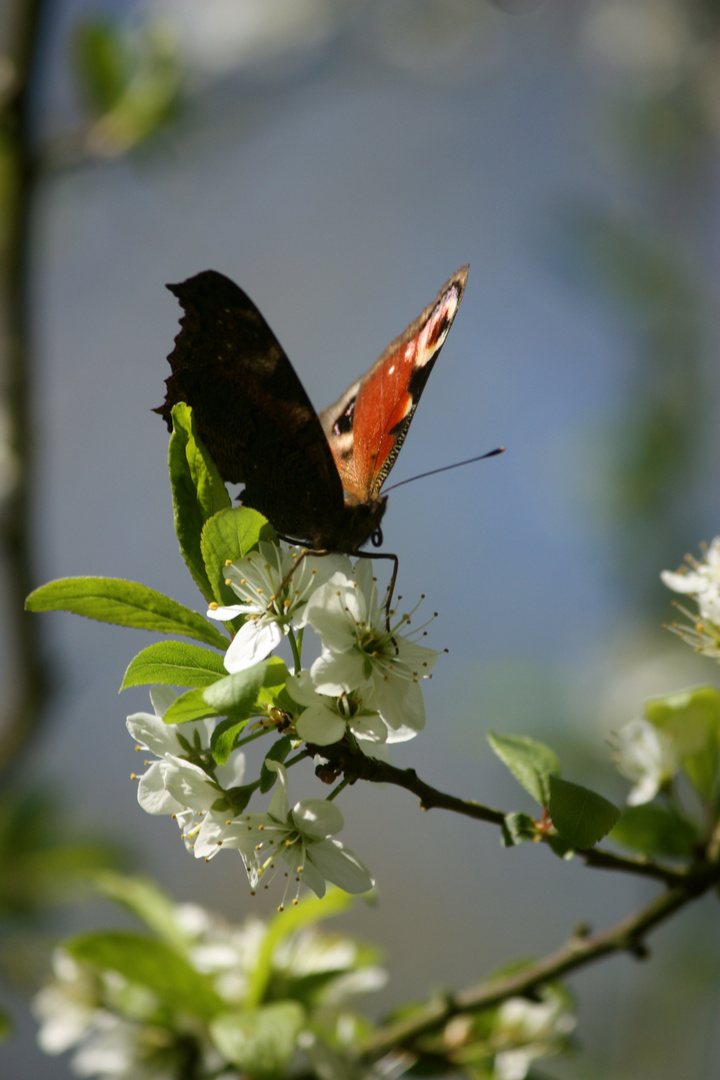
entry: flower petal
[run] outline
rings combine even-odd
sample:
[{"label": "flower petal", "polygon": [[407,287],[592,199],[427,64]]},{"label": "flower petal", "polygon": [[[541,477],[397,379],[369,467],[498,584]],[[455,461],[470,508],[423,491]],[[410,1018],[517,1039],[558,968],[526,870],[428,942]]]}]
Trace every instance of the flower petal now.
[{"label": "flower petal", "polygon": [[366,892],[373,887],[374,881],[368,869],[350,849],[344,847],[340,841],[330,838],[308,846],[307,859],[326,880],[338,886],[348,893],[355,894]]},{"label": "flower petal", "polygon": [[227,671],[232,674],[246,669],[265,659],[282,640],[282,631],[277,622],[259,618],[246,621],[235,636],[226,653],[224,660],[224,665]]},{"label": "flower petal", "polygon": [[160,762],[153,762],[141,778],[138,785],[138,801],[140,805],[146,812],[154,815],[169,814],[177,814],[183,810],[183,804],[179,803],[165,787],[165,781]]},{"label": "flower petal", "polygon": [[299,737],[307,742],[321,746],[330,745],[342,739],[346,731],[346,722],[337,714],[319,703],[308,706],[296,722],[296,730]]},{"label": "flower petal", "polygon": [[297,803],[291,812],[291,817],[296,827],[304,836],[314,839],[321,839],[329,837],[342,830],[344,823],[341,811],[334,803],[319,799],[306,799]]}]

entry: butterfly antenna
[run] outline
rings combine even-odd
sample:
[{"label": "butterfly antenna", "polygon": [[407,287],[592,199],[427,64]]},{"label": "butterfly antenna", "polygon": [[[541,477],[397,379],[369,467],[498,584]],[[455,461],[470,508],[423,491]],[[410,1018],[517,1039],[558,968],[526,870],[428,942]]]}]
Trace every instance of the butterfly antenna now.
[{"label": "butterfly antenna", "polygon": [[505,447],[498,447],[491,451],[469,459],[426,472],[404,480],[392,485],[384,490],[384,494],[388,494],[392,491],[399,487],[414,481],[425,478],[499,455],[505,451]]}]

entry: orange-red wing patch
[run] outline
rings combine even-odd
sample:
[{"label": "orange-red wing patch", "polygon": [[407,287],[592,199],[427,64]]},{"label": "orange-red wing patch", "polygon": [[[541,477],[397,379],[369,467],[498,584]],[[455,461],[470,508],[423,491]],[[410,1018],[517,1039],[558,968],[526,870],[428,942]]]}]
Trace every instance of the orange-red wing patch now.
[{"label": "orange-red wing patch", "polygon": [[320,414],[342,483],[346,501],[363,501],[378,493],[399,452],[428,377],[439,354],[460,303],[467,278],[468,267],[462,267],[443,287],[436,298],[404,332],[390,344],[365,377],[352,386],[336,405]]}]

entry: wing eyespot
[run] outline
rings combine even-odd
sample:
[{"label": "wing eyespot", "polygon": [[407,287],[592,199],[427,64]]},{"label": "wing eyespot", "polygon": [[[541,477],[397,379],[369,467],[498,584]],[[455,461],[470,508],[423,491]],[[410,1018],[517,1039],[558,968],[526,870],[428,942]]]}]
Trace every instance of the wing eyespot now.
[{"label": "wing eyespot", "polygon": [[341,436],[352,431],[354,418],[355,404],[355,399],[353,399],[343,413],[338,417],[333,425],[333,431],[337,436]]}]

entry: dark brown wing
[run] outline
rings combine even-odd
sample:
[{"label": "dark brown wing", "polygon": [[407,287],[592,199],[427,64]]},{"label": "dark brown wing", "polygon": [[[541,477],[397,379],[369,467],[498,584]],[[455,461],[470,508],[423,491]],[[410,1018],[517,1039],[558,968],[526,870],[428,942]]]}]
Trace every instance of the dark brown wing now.
[{"label": "dark brown wing", "polygon": [[199,434],[225,482],[244,482],[243,503],[259,510],[284,534],[317,542],[326,521],[331,531],[343,515],[343,490],[330,448],[315,411],[286,354],[255,305],[231,280],[214,271],[205,271],[179,284],[167,286],[180,302],[185,312],[173,351],[168,358],[173,372],[166,381],[167,390],[164,404],[157,410],[171,429],[171,408],[182,400],[192,407]]}]

